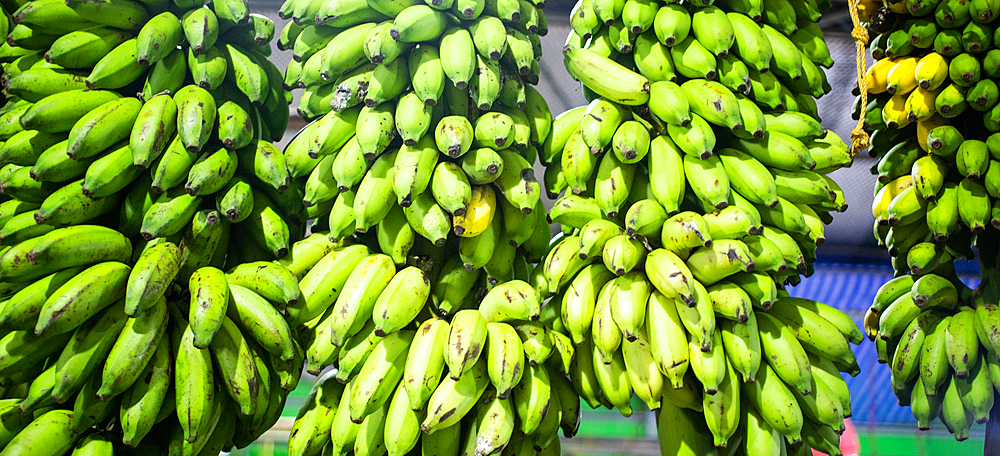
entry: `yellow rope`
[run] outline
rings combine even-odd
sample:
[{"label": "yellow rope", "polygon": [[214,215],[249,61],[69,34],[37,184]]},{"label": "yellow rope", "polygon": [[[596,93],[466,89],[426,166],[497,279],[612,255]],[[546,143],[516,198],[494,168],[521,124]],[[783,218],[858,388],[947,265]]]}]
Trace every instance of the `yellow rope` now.
[{"label": "yellow rope", "polygon": [[[856,65],[858,85],[862,99],[862,106],[867,106],[868,99],[867,80],[866,82],[867,65],[865,57],[865,51],[869,38],[867,29],[861,26],[858,10],[858,2],[861,0],[852,0],[849,9],[853,24],[852,36],[856,43]],[[851,150],[852,155],[856,156],[863,150],[868,148],[869,144],[869,134],[863,130],[864,122],[864,116],[862,112],[857,125],[851,132],[852,149]]]}]

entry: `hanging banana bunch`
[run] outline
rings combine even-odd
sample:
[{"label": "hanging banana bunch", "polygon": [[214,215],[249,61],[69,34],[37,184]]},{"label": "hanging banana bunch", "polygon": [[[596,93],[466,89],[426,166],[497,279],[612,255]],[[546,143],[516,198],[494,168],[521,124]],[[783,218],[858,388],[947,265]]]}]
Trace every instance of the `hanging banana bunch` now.
[{"label": "hanging banana bunch", "polygon": [[658,414],[661,453],[809,454],[811,448],[837,455],[844,418],[851,416],[850,394],[840,372],[856,375],[860,371],[850,345],[862,342],[863,333],[846,314],[818,302],[790,297],[784,288],[812,274],[817,247],[825,241],[824,228],[834,212],[846,210],[843,191],[827,174],[854,161],[844,141],[820,125],[814,100],[830,91],[823,68],[833,64],[816,21],[829,5],[815,2],[690,2],[661,5],[654,2],[581,0],[574,8],[563,57],[568,73],[581,83],[589,104],[558,115],[538,156],[546,164],[545,189],[556,202],[548,217],[563,229],[530,282],[548,306],[560,309],[561,323],[578,349],[569,374],[578,394],[592,407],[606,406],[631,416],[633,394]]},{"label": "hanging banana bunch", "polygon": [[298,114],[313,121],[292,140],[285,152],[293,182],[304,182],[304,202],[317,226],[350,244],[327,255],[301,278],[302,302],[285,310],[305,342],[307,370],[318,375],[330,364],[337,369],[322,375],[297,417],[289,443],[290,455],[407,453],[418,448],[425,454],[498,454],[502,451],[560,454],[557,429],[572,437],[579,423],[580,402],[566,375],[575,349],[560,329],[556,312],[545,313],[528,277],[548,250],[550,230],[533,167],[538,149],[548,138],[552,120],[546,102],[532,86],[538,82],[539,37],[548,31],[540,4],[517,0],[494,2],[325,2],[285,2],[279,13],[293,21],[280,33],[279,48],[293,50],[293,61],[285,72],[286,89],[304,88]]},{"label": "hanging banana bunch", "polygon": [[1000,111],[998,86],[1000,51],[994,38],[995,20],[1000,11],[995,3],[946,1],[931,3],[902,1],[874,4],[862,1],[872,39],[869,47],[875,62],[864,77],[869,104],[855,103],[854,115],[871,135],[870,155],[879,161],[870,171],[877,176],[872,212],[876,220],[873,231],[881,247],[889,251],[896,277],[882,286],[865,317],[864,328],[868,338],[876,343],[879,362],[889,365],[893,388],[900,405],[909,405],[920,430],[927,430],[938,417],[958,441],[967,439],[973,423],[985,423],[994,404],[994,389],[1000,389],[1000,366],[995,355],[998,346],[992,330],[1000,321],[997,304],[984,295],[978,296],[957,277],[954,264],[957,259],[973,260],[979,237],[995,236],[987,231],[1000,228],[1000,213],[995,210],[1000,193]]},{"label": "hanging banana bunch", "polygon": [[276,27],[268,18],[250,13],[246,1],[217,0],[213,3],[43,0],[23,2],[12,15],[1,52],[4,96],[0,142],[0,277],[2,292],[0,385],[3,391],[3,455],[106,454],[122,445],[173,454],[211,454],[248,445],[279,419],[286,395],[295,387],[305,359],[282,310],[301,299],[295,269],[340,245],[322,233],[303,240],[306,212],[291,183],[283,153],[272,144],[285,133],[289,103],[280,72],[267,58]]}]

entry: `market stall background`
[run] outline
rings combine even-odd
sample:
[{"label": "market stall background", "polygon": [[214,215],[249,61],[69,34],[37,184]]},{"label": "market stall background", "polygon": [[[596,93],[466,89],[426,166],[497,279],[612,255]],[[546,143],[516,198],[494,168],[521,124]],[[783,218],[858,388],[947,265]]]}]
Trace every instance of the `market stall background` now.
[{"label": "market stall background", "polygon": [[[843,187],[850,209],[836,218],[826,231],[826,243],[819,250],[815,275],[791,290],[791,294],[824,302],[848,312],[859,325],[879,286],[892,277],[888,254],[878,248],[871,233],[874,220],[870,210],[873,197],[870,168],[877,161],[861,154],[850,168],[838,170],[831,175]],[[854,414],[852,418],[860,443],[860,455],[940,455],[957,456],[982,454],[985,426],[975,426],[968,441],[956,443],[939,422],[928,432],[916,431],[909,407],[899,407],[891,389],[888,369],[877,369],[874,344],[865,343],[854,348],[863,373],[847,380],[852,393]],[[587,410],[577,438],[563,440],[563,454],[574,455],[659,454],[653,413],[637,413],[626,420],[617,411]],[[855,84],[855,48],[850,33],[851,23],[846,1],[835,1],[832,9],[820,22],[836,65],[826,72],[833,91],[817,102],[823,125],[847,139],[856,122],[851,118],[852,90]],[[574,2],[567,0],[551,0],[545,6],[550,31],[542,40],[544,54],[538,88],[554,114],[586,103],[579,84],[571,79],[563,67],[561,49],[569,30],[569,14]],[[287,431],[314,378],[307,375],[289,398],[282,420],[256,443],[233,455],[284,455]],[[274,19],[279,31],[287,21],[277,18],[280,2],[272,0],[251,1],[252,10]],[[956,265],[968,285],[974,286],[978,276],[978,262],[960,262]],[[287,66],[292,54],[275,49],[270,59],[280,68]],[[296,90],[289,130],[296,131],[306,123],[294,113],[301,90]]]}]

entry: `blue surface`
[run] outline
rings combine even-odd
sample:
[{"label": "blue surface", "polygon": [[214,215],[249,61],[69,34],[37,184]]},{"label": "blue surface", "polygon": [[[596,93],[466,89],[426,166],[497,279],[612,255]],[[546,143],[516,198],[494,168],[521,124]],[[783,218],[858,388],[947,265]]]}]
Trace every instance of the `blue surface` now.
[{"label": "blue surface", "polygon": [[[887,266],[828,263],[817,263],[813,277],[803,280],[799,286],[789,288],[789,293],[793,296],[816,300],[843,310],[854,319],[856,324],[861,327],[864,314],[871,304],[878,289],[893,276],[891,268]],[[856,377],[845,376],[852,395],[853,420],[857,423],[880,423],[891,424],[915,421],[908,407],[900,407],[891,387],[889,368],[877,362],[875,344],[866,340],[859,346],[852,347],[863,372]],[[966,275],[966,271],[960,269],[963,280],[969,287],[975,287],[979,280],[978,276]],[[957,262],[966,265],[979,265],[974,262]]]}]

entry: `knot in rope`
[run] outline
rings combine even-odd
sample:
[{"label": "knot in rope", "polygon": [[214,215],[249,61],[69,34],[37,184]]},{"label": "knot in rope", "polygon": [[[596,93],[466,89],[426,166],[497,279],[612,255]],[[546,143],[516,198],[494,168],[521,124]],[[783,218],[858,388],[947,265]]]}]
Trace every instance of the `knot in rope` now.
[{"label": "knot in rope", "polygon": [[[857,81],[861,97],[862,105],[866,107],[868,102],[868,95],[866,75],[867,71],[867,65],[865,57],[865,49],[869,41],[869,35],[867,29],[861,25],[858,10],[858,4],[857,0],[852,0],[849,10],[853,25],[853,29],[851,34],[856,43],[856,61]],[[856,156],[863,150],[869,147],[869,135],[864,129],[864,116],[860,117],[856,127],[851,132],[852,147],[851,152],[852,156]]]}]

